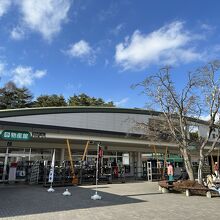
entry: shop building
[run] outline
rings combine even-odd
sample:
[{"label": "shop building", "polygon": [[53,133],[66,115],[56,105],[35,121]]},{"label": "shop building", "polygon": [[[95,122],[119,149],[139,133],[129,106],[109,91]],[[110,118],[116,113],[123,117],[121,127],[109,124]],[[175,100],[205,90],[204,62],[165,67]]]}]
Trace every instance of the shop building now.
[{"label": "shop building", "polygon": [[[0,110],[0,128],[1,132],[0,149],[0,182],[6,181],[47,182],[48,170],[52,158],[52,154],[55,148],[56,157],[57,177],[57,181],[64,182],[69,178],[68,168],[70,159],[68,148],[68,142],[71,150],[71,158],[73,161],[75,170],[80,177],[85,181],[93,178],[93,166],[96,160],[97,154],[97,144],[101,146],[102,153],[100,161],[101,168],[100,173],[114,178],[118,178],[122,171],[125,178],[144,178],[148,180],[159,179],[163,174],[161,170],[164,166],[164,161],[170,160],[177,166],[181,166],[183,162],[175,143],[159,140],[149,140],[144,137],[145,131],[141,129],[136,129],[136,122],[146,123],[150,120],[159,118],[159,113],[151,111],[136,109],[108,108],[100,107],[52,107],[50,108],[39,108],[27,109],[5,110]],[[201,128],[201,133],[205,135],[205,124],[200,120]],[[192,148],[195,152],[194,161],[198,161],[198,152]],[[87,169],[81,168],[87,166]]]}]

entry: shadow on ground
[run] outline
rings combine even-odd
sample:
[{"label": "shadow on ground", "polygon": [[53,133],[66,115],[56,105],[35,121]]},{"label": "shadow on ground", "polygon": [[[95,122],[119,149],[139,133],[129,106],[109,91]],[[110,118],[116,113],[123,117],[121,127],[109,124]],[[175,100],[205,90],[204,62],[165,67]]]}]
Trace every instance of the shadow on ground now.
[{"label": "shadow on ground", "polygon": [[94,189],[89,188],[73,187],[67,187],[72,194],[72,196],[64,196],[61,194],[65,191],[65,187],[56,187],[54,193],[48,193],[46,188],[38,186],[32,186],[25,185],[21,186],[0,186],[0,217],[10,217],[14,216],[36,214],[52,212],[59,211],[64,211],[69,210],[90,208],[125,204],[147,202],[142,200],[133,198],[129,198],[128,196],[122,196],[109,193],[101,192],[99,193],[103,199],[95,201],[91,200],[91,196],[95,193]]}]

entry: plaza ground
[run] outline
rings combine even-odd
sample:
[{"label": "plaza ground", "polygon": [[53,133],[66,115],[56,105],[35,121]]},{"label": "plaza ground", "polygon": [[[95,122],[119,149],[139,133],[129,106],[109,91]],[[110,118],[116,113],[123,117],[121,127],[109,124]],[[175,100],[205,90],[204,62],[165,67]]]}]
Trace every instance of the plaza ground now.
[{"label": "plaza ground", "polygon": [[187,197],[183,194],[175,194],[171,193],[165,194],[161,194],[158,190],[158,184],[155,182],[138,182],[134,183],[114,184],[98,185],[98,193],[102,196],[102,200],[93,201],[89,198],[94,194],[95,185],[75,187],[67,187],[73,196],[63,196],[64,187],[57,187],[55,193],[48,193],[46,188],[40,186],[18,185],[0,185],[0,219],[33,220],[37,220],[42,219],[47,220],[51,219],[56,220],[78,219],[83,220],[105,220],[120,219],[124,220],[137,219],[144,219],[157,220],[166,219],[170,220],[177,219],[216,219],[220,219],[220,198],[217,197],[209,199],[204,196],[195,196]]}]

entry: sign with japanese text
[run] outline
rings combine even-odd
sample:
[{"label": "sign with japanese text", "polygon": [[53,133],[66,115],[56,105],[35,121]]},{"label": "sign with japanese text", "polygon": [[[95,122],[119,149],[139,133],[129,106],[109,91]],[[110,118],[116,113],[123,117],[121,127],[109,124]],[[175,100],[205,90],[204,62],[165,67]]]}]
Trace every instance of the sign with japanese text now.
[{"label": "sign with japanese text", "polygon": [[46,138],[46,133],[42,132],[32,132],[32,138]]},{"label": "sign with japanese text", "polygon": [[31,136],[32,135],[28,132],[24,131],[15,131],[7,130],[3,130],[1,134],[1,138],[7,140],[19,140],[23,141],[30,140]]}]

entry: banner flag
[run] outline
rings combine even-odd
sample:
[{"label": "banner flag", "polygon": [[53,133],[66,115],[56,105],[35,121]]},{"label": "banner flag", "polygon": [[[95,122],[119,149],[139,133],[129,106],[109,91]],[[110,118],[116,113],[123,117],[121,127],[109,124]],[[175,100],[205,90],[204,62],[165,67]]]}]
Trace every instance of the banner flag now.
[{"label": "banner flag", "polygon": [[48,182],[53,183],[54,177],[54,173],[55,159],[55,148],[53,153],[51,167],[50,169]]},{"label": "banner flag", "polygon": [[103,152],[102,147],[99,146],[98,153],[99,158],[102,158],[103,156]]}]

